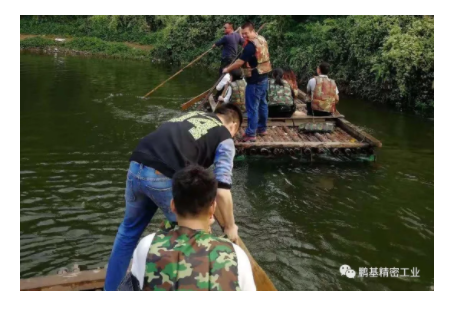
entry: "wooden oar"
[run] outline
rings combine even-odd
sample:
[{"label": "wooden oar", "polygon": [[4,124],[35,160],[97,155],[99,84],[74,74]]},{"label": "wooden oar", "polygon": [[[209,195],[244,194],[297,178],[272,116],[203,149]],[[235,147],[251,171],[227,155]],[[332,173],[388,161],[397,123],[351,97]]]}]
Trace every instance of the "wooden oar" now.
[{"label": "wooden oar", "polygon": [[206,97],[210,89],[207,90],[201,94],[197,96],[182,104],[181,107],[182,110],[186,110],[199,101]]},{"label": "wooden oar", "polygon": [[[258,264],[253,258],[242,240],[238,237],[236,244],[242,248],[245,252],[250,260],[254,279],[256,285],[257,291],[277,291],[274,285],[265,272]],[[217,207],[215,214],[215,218],[218,223],[224,231],[225,221],[221,213]]]}]

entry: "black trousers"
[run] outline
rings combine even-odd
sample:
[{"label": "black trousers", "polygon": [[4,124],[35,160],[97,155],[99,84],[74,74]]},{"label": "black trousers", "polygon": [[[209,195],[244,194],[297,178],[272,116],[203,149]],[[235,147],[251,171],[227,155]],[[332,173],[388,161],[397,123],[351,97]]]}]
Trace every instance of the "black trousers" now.
[{"label": "black trousers", "polygon": [[307,111],[307,115],[314,116],[330,116],[333,115],[329,112],[319,111],[313,111],[311,106],[311,102],[307,103],[306,102]]},{"label": "black trousers", "polygon": [[222,75],[222,71],[223,69],[231,64],[233,60],[232,58],[222,58],[221,61],[221,63],[219,71],[219,76],[221,76]]}]

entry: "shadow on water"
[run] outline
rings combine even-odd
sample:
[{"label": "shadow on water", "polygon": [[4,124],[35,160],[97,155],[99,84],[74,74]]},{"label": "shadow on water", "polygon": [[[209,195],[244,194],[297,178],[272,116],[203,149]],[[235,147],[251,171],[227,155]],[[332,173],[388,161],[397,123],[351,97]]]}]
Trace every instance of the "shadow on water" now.
[{"label": "shadow on water", "polygon": [[[239,231],[253,255],[280,290],[428,290],[433,283],[434,194],[434,131],[433,122],[354,99],[340,101],[339,109],[353,123],[365,129],[383,142],[383,146],[378,152],[377,162],[309,162],[292,158],[274,159],[251,157],[235,163],[232,192]],[[115,234],[123,215],[124,182],[128,165],[128,157],[138,141],[165,120],[180,114],[179,105],[210,87],[216,76],[196,68],[187,70],[147,99],[141,97],[177,70],[145,62],[57,56],[46,56],[21,53],[21,72],[21,278],[51,274],[61,267],[68,267],[75,263],[91,268],[103,267],[107,262]],[[339,274],[339,266],[349,264],[358,274],[361,267],[391,267],[420,269],[420,277],[386,278],[380,277],[348,278]],[[163,216],[158,213],[146,232],[154,230]]]}]

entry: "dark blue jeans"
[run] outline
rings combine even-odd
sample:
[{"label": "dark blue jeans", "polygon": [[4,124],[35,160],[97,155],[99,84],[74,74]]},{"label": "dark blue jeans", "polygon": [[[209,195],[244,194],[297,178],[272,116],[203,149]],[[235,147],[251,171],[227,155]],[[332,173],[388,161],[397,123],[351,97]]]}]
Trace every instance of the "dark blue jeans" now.
[{"label": "dark blue jeans", "polygon": [[262,132],[266,131],[267,127],[268,111],[268,104],[266,98],[267,91],[268,87],[268,78],[256,84],[247,84],[245,94],[245,102],[246,110],[248,118],[248,125],[245,133],[248,136],[256,136],[257,131]]},{"label": "dark blue jeans", "polygon": [[177,221],[175,216],[170,209],[170,202],[172,198],[172,180],[151,168],[135,162],[131,162],[127,176],[125,195],[125,217],[118,230],[108,265],[105,282],[105,290],[117,290],[118,286],[125,275],[131,259],[134,250],[144,230],[154,215],[158,208],[162,210],[168,220],[173,222]]}]

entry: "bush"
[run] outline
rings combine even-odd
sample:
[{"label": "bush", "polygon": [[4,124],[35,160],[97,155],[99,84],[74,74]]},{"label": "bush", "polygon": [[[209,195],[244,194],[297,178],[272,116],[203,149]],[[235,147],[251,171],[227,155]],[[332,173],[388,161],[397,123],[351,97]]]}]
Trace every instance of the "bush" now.
[{"label": "bush", "polygon": [[20,42],[21,48],[44,48],[53,46],[57,46],[60,48],[91,53],[94,54],[118,58],[137,59],[150,59],[149,51],[142,50],[133,48],[128,46],[123,43],[109,42],[96,38],[92,38],[88,37],[84,38],[77,38],[64,42],[57,42],[53,40],[40,37],[35,37],[31,38],[25,39]]},{"label": "bush", "polygon": [[149,58],[149,52],[133,48],[128,46],[123,43],[107,42],[97,38],[85,37],[87,38],[76,38],[64,44],[64,47],[74,50],[85,51],[97,54],[100,54],[118,58],[131,58],[135,59],[140,58]]},{"label": "bush", "polygon": [[351,93],[373,101],[388,103],[397,103],[408,107],[426,110],[433,107],[434,94],[432,87],[434,76],[434,25],[433,18],[427,18],[416,16],[348,16],[344,18],[328,18],[317,22],[280,27],[280,23],[273,23],[265,33],[270,45],[271,58],[275,66],[289,65],[298,72],[302,86],[313,75],[317,64],[321,61],[327,61],[331,63],[331,71],[330,76],[336,80],[342,93]]},{"label": "bush", "polygon": [[50,46],[55,45],[55,41],[54,41],[50,39],[39,37],[32,37],[20,41],[20,48],[42,48]]}]

